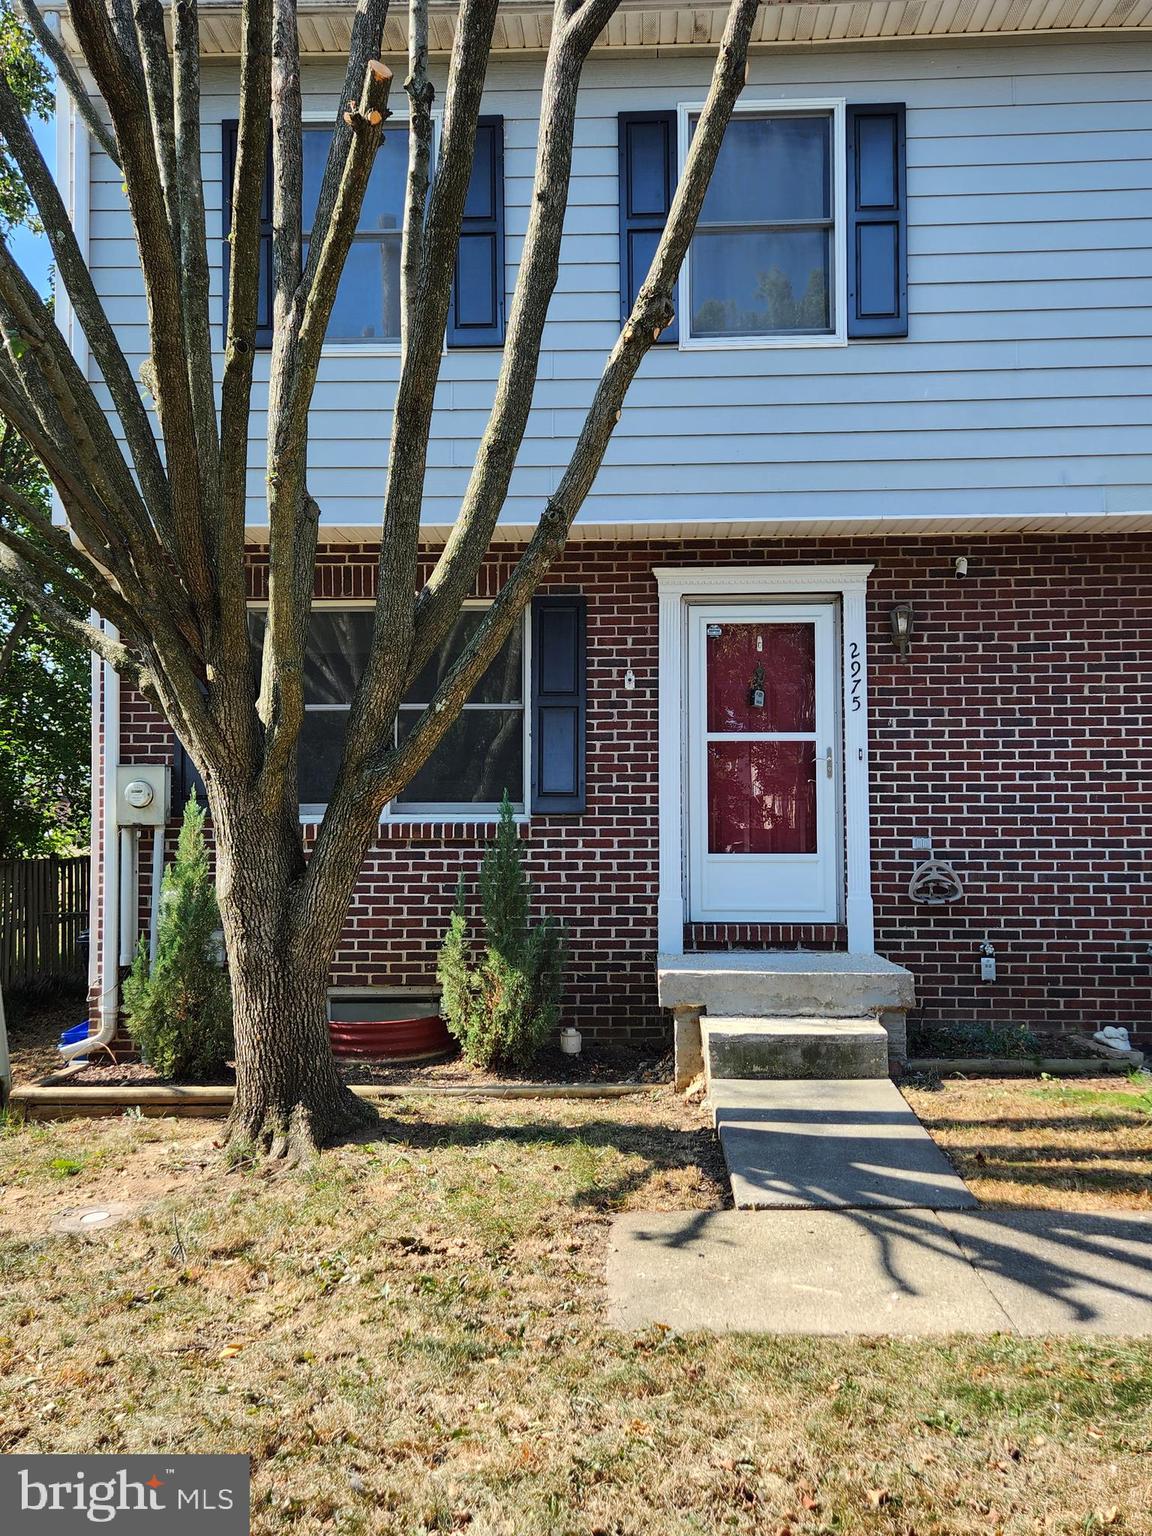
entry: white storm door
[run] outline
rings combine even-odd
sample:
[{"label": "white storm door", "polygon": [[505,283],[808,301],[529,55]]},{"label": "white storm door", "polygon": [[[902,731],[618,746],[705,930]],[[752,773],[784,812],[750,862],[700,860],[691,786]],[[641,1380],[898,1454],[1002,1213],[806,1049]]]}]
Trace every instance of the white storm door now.
[{"label": "white storm door", "polygon": [[697,922],[833,922],[839,918],[840,863],[839,768],[836,692],[836,612],[831,602],[804,604],[736,603],[688,607],[688,701],[686,724],[689,920]]}]

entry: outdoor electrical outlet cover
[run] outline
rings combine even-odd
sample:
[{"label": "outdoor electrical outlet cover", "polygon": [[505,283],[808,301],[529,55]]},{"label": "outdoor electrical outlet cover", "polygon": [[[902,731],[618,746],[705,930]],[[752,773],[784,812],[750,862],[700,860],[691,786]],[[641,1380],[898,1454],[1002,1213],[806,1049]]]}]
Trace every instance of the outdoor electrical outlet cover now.
[{"label": "outdoor electrical outlet cover", "polygon": [[992,982],[996,980],[996,962],[995,957],[987,956],[981,957],[981,980],[985,982]]}]

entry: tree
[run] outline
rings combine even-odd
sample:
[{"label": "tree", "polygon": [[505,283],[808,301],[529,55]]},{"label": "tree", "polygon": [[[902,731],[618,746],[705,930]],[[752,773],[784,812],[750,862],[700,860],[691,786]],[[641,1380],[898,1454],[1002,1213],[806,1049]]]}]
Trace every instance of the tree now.
[{"label": "tree", "polygon": [[233,1055],[232,1013],[228,979],[221,967],[217,941],[219,915],[204,832],[205,813],[193,794],[185,805],[176,854],[163,876],[155,962],[151,961],[148,944],[142,936],[132,970],[125,983],[125,1015],[146,1059],[162,1079],[207,1077],[222,1070]]},{"label": "tree", "polygon": [[[87,650],[45,623],[31,604],[0,590],[0,858],[41,855],[86,846],[89,831],[90,711],[90,670]],[[0,497],[10,504],[18,496],[26,497],[43,517],[48,511],[48,488],[39,462],[9,425],[0,429]],[[78,619],[88,612],[69,590],[54,595]],[[13,512],[12,525],[31,541],[41,543],[36,531]]]},{"label": "tree", "polygon": [[[0,857],[36,855],[82,844],[87,839],[89,751],[89,667],[86,650],[48,627],[29,604],[0,590]],[[0,64],[26,116],[45,118],[51,107],[50,77],[34,45],[6,2],[0,4]],[[18,497],[30,500],[42,515],[48,508],[48,483],[40,462],[10,426],[0,431],[0,495],[20,531],[35,541],[36,533],[20,518]],[[28,190],[6,148],[0,147],[0,230],[6,231],[35,217]],[[70,595],[58,594],[77,616],[85,612]]]},{"label": "tree", "polygon": [[[389,0],[358,0],[333,138],[306,257],[301,234],[302,132],[296,0],[245,0],[223,373],[217,400],[213,376],[199,114],[199,24],[196,0],[165,9],[158,0],[71,0],[71,24],[103,106],[87,98],[68,58],[30,0],[21,3],[102,149],[119,164],[134,222],[152,342],[145,401],[129,369],[10,82],[0,81],[0,131],[47,228],[58,271],[114,407],[109,420],[9,250],[0,245],[0,411],[37,451],[61,497],[70,531],[33,521],[48,550],[0,521],[0,580],[58,630],[84,641],[163,711],[204,780],[214,830],[217,884],[235,1008],[237,1090],[226,1134],[298,1158],[374,1114],[344,1086],[331,1055],[326,1028],[326,982],[357,875],[384,806],[427,760],[558,556],[602,461],[627,391],[648,349],[673,316],[672,292],[738,95],[759,0],[731,0],[709,90],[665,228],[630,315],[608,357],[568,465],[503,589],[415,725],[398,744],[392,728],[404,690],[453,625],[492,540],[527,424],[550,298],[557,282],[581,68],[620,0],[556,0],[543,81],[533,196],[492,409],[454,528],[426,585],[417,591],[418,541],[427,452],[453,273],[498,0],[459,0],[434,171],[427,0],[409,0],[408,163],[401,259],[401,355],[382,517],[373,640],[350,713],[342,762],[310,858],[301,844],[296,765],[319,509],[308,488],[308,413],[327,324],[388,110],[392,74],[380,60]],[[272,136],[273,327],[266,439],[269,602],[261,662],[250,659],[245,603],[245,486],[258,307],[260,211],[268,137]],[[68,613],[56,594],[65,584],[103,616],[99,626]],[[75,536],[79,574],[66,573]]]}]

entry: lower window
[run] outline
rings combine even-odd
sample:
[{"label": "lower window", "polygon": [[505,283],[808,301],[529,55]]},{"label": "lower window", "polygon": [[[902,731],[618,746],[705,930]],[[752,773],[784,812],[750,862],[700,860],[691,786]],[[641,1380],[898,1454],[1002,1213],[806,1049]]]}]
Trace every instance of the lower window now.
[{"label": "lower window", "polygon": [[[525,650],[522,626],[514,629],[437,748],[389,809],[407,815],[488,813],[497,811],[505,792],[518,811],[524,804],[525,711]],[[312,610],[305,668],[305,718],[299,746],[299,797],[303,810],[320,810],[329,798],[342,755],[351,701],[371,647],[373,608],[366,606],[347,608],[316,607]],[[395,741],[402,742],[481,623],[485,609],[479,605],[464,608],[447,636],[406,694],[396,721]],[[264,614],[254,609],[251,618],[254,645],[262,642]]]}]

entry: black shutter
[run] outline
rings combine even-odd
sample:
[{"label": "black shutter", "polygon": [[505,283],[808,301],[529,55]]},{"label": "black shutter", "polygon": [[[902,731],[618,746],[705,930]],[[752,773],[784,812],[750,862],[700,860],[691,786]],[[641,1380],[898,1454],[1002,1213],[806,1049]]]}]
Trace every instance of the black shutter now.
[{"label": "black shutter", "polygon": [[[619,113],[619,150],[620,294],[622,324],[627,319],[655,251],[669,211],[676,184],[677,113],[673,111]],[[660,345],[678,341],[678,321],[677,317],[659,336]]]},{"label": "black shutter", "polygon": [[171,792],[172,796],[171,815],[177,819],[181,816],[190,794],[194,791],[201,806],[207,806],[206,790],[203,782],[182,742],[176,737],[174,743]]},{"label": "black shutter", "polygon": [[586,810],[585,761],[587,697],[586,674],[586,600],[582,595],[537,595],[532,606],[531,810],[535,812],[579,813]]},{"label": "black shutter", "polygon": [[[272,147],[269,135],[265,176],[260,215],[260,286],[258,322],[255,343],[258,348],[266,349],[272,346]],[[232,223],[232,201],[239,120],[225,120],[222,124],[222,200],[224,241],[223,250],[223,323],[226,341],[228,318],[228,286],[230,266],[230,246],[228,238]]]},{"label": "black shutter", "polygon": [[906,112],[904,104],[868,104],[847,107],[848,305],[848,337],[899,337],[908,335],[907,274]]},{"label": "black shutter", "polygon": [[503,117],[482,115],[478,121],[474,159],[460,235],[448,330],[448,344],[455,348],[502,346],[504,339],[504,243]]}]

